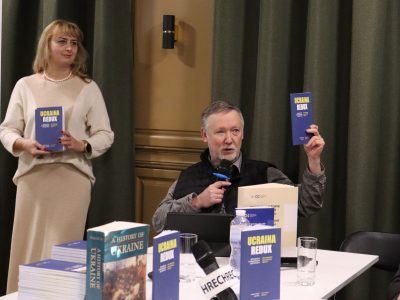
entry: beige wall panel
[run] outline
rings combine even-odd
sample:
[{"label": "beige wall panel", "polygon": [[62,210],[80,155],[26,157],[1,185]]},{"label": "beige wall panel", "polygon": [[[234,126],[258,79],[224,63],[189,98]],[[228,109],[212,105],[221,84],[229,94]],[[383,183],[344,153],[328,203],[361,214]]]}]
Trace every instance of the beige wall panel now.
[{"label": "beige wall panel", "polygon": [[[206,146],[200,138],[200,112],[211,102],[211,77],[214,0],[135,0],[134,48],[135,138],[136,204],[136,220],[150,224],[152,216],[159,203],[164,197],[169,187],[183,169],[199,160],[199,154]],[[174,49],[162,49],[162,21],[164,13],[175,15],[175,22],[178,28],[176,45]],[[151,239],[155,233],[151,228]]]},{"label": "beige wall panel", "polygon": [[[213,17],[213,9],[214,1],[208,0],[137,0],[135,7],[135,29],[134,44],[135,66],[135,112],[136,128],[145,128],[175,130],[186,130],[195,131],[199,129],[201,111],[211,100],[211,76]],[[162,49],[162,21],[164,13],[175,15],[175,22],[178,27],[177,42],[174,49]]]}]

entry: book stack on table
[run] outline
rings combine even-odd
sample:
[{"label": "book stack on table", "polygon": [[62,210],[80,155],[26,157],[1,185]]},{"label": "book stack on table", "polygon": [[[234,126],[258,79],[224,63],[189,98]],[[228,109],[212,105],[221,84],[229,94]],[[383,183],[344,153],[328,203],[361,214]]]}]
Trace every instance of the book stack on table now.
[{"label": "book stack on table", "polygon": [[86,264],[86,251],[87,253],[86,245],[86,241],[82,240],[77,240],[70,242],[66,243],[54,246],[53,245],[51,256],[52,259],[66,261],[75,262],[77,263]]},{"label": "book stack on table", "polygon": [[62,244],[53,246],[51,254],[51,259],[43,260],[19,266],[19,300],[30,299],[28,300],[45,299],[50,300],[54,299],[77,300],[83,300],[85,296],[86,276],[86,241],[78,240]]},{"label": "book stack on table", "polygon": [[48,259],[24,265],[20,265],[19,270],[19,288],[18,299],[21,300],[57,300],[61,299],[66,300],[83,300],[85,297],[86,273],[86,264]]}]

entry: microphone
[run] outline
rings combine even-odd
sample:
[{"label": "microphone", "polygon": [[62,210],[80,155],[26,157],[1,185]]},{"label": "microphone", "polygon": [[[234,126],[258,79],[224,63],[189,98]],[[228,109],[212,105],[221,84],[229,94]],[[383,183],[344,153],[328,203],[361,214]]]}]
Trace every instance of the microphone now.
[{"label": "microphone", "polygon": [[[232,178],[231,177],[233,170],[233,164],[231,161],[224,159],[222,159],[219,165],[216,169],[216,172],[211,173],[218,179],[216,180],[228,181]],[[221,204],[221,208],[220,213],[221,213],[225,214],[226,212],[225,205],[223,201]]]},{"label": "microphone", "polygon": [[233,168],[233,165],[231,161],[224,159],[222,159],[219,166],[217,167],[216,172],[215,172],[212,174],[218,178],[218,179],[223,180],[229,181],[231,177]]},{"label": "microphone", "polygon": [[[191,249],[193,254],[198,264],[204,271],[206,275],[207,275],[220,268],[216,260],[215,256],[210,247],[203,239],[194,244]],[[216,295],[213,299],[222,300],[238,300],[237,296],[231,288],[227,288]]]}]

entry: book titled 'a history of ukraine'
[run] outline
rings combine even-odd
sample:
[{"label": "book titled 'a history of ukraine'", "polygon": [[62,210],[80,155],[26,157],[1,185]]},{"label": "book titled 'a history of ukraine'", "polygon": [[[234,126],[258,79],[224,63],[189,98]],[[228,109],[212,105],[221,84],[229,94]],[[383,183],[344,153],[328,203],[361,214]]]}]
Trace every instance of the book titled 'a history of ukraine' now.
[{"label": "book titled 'a history of ukraine'", "polygon": [[125,299],[146,300],[147,251],[148,245],[149,225],[140,223],[116,221],[96,227],[88,229],[87,234],[87,262],[86,285],[86,300],[102,300]]},{"label": "book titled 'a history of ukraine'", "polygon": [[60,143],[58,141],[62,134],[62,130],[64,130],[64,111],[62,106],[57,106],[55,107],[40,107],[35,110],[35,127],[36,141],[45,146],[48,151],[55,152],[64,151],[64,146]]},{"label": "book titled 'a history of ukraine'", "polygon": [[295,145],[307,144],[310,139],[313,136],[305,131],[313,124],[312,101],[312,92],[305,92],[303,93],[291,93],[290,96],[291,118],[292,128],[292,144]]}]

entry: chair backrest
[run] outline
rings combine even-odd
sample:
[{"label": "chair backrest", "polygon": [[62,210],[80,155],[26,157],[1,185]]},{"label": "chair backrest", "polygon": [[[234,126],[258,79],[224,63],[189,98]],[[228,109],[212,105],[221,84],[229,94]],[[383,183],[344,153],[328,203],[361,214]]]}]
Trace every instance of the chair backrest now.
[{"label": "chair backrest", "polygon": [[342,243],[339,250],[345,252],[349,252],[365,254],[378,255],[380,260],[373,266],[379,269],[390,271],[396,271],[400,264],[400,234],[381,232],[358,231],[353,233],[346,237],[346,238]]}]

